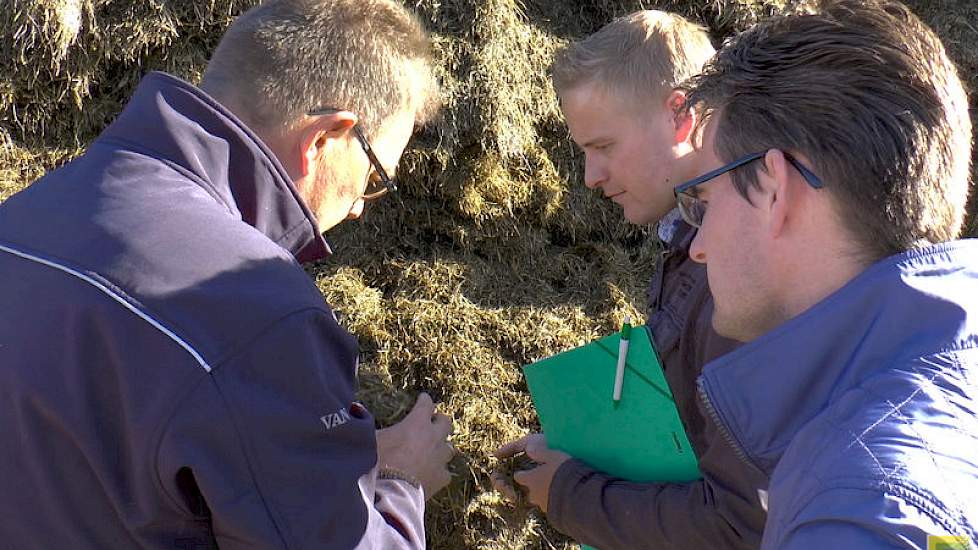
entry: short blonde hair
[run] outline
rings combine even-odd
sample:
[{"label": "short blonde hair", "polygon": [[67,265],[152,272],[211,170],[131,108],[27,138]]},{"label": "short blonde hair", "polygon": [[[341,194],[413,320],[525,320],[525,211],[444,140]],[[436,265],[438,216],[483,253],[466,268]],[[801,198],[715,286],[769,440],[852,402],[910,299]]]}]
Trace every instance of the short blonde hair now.
[{"label": "short blonde hair", "polygon": [[558,52],[551,69],[554,86],[559,98],[568,91],[586,84],[596,83],[625,100],[642,102],[655,99],[663,90],[671,90],[687,79],[699,73],[702,67],[715,53],[705,29],[680,16],[656,10],[644,10],[619,18],[582,40],[571,44]]}]

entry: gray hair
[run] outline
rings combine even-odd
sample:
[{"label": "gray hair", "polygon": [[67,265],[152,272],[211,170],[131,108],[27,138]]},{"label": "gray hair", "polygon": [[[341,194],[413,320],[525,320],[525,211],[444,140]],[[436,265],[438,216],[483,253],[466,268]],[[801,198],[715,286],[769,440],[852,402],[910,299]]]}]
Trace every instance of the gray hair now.
[{"label": "gray hair", "polygon": [[555,90],[559,96],[583,84],[599,83],[608,91],[618,93],[624,99],[641,101],[664,89],[670,89],[699,72],[701,68],[715,53],[705,29],[680,16],[656,10],[643,10],[617,19],[581,41],[570,44],[558,53],[551,68]]},{"label": "gray hair", "polygon": [[389,0],[269,0],[239,16],[227,31],[209,62],[200,87],[230,108],[254,130],[277,131],[293,129],[307,112],[320,107],[348,110],[358,115],[361,125],[368,134],[404,108],[415,107],[418,123],[424,123],[437,107],[438,86],[431,71],[431,42],[418,19],[399,3]]}]

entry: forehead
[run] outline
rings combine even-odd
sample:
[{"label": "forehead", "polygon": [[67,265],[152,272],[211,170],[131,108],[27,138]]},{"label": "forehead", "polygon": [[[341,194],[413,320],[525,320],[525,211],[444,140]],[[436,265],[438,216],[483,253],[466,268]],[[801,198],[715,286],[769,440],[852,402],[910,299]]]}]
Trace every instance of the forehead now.
[{"label": "forehead", "polygon": [[649,107],[653,102],[642,102],[629,98],[615,90],[597,83],[591,82],[581,84],[563,92],[560,99],[560,106],[572,135],[578,143],[592,139],[596,133],[612,133],[621,127],[639,124],[638,115],[652,111]]}]

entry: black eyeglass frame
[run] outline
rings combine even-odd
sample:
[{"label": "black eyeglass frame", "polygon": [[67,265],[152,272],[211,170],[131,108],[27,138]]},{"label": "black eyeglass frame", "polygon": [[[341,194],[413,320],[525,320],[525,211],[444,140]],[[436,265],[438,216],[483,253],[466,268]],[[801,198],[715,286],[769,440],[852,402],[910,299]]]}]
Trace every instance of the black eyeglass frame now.
[{"label": "black eyeglass frame", "polygon": [[[680,213],[685,221],[695,227],[700,227],[702,223],[702,215],[697,216],[689,211],[690,206],[684,202],[684,198],[694,203],[700,203],[699,198],[691,193],[692,189],[717,177],[759,159],[764,157],[767,151],[747,155],[718,168],[687,181],[674,188],[674,193]],[[807,184],[816,189],[824,188],[824,184],[818,176],[786,152],[782,152],[789,163],[800,173]]]},{"label": "black eyeglass frame", "polygon": [[[386,171],[375,154],[369,142],[358,124],[353,124],[352,130],[356,138],[360,144],[384,188],[376,192],[362,195],[364,200],[370,200],[378,198],[390,192],[392,193],[398,190],[395,179],[389,177]],[[341,110],[334,108],[318,108],[308,112],[307,116],[321,116],[338,112]]]}]

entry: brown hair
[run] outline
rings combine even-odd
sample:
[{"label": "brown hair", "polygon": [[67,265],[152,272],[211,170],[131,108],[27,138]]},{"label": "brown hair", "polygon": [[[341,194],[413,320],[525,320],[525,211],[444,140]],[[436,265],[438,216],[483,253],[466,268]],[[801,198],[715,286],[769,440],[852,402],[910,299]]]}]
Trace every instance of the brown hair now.
[{"label": "brown hair", "polygon": [[352,111],[360,117],[360,123],[368,133],[400,110],[413,105],[418,111],[418,123],[424,122],[437,105],[437,85],[432,74],[430,41],[418,19],[400,4],[389,0],[269,0],[242,14],[229,28],[210,61],[200,87],[223,102],[227,101],[239,108],[235,112],[250,125],[269,130],[292,128],[306,112],[319,107],[330,107]]},{"label": "brown hair", "polygon": [[[903,5],[892,0],[832,0],[820,2],[815,14],[782,17],[760,24],[733,38],[686,88],[688,103],[716,122],[716,155],[728,162],[743,155],[775,148],[805,154],[834,200],[835,210],[870,262],[920,245],[954,239],[960,233],[968,191],[971,133],[966,95],[956,70],[936,35]],[[748,186],[757,185],[756,162],[732,173],[738,192],[746,198]]]},{"label": "brown hair", "polygon": [[653,98],[661,90],[674,88],[677,84],[698,73],[705,62],[715,53],[704,29],[679,16],[660,11],[646,10],[633,13],[615,20],[581,41],[573,43],[558,52],[551,68],[554,86],[558,96],[583,84],[600,83],[608,91],[619,94],[623,99],[641,101]]}]

